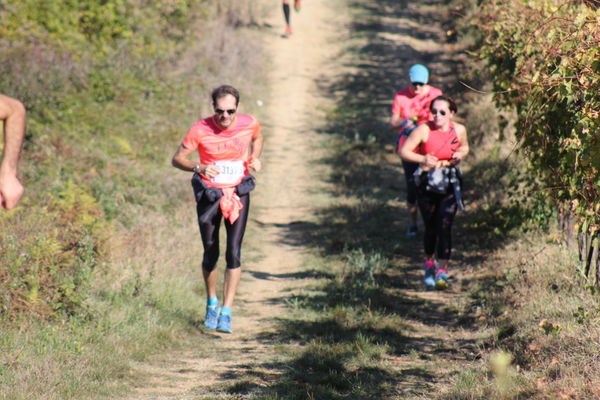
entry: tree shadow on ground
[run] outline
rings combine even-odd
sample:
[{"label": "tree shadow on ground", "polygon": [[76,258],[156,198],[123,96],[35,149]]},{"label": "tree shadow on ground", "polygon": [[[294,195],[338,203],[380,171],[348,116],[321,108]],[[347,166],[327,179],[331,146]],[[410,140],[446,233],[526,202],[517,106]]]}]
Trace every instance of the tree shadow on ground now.
[{"label": "tree shadow on ground", "polygon": [[[399,159],[382,151],[384,147],[393,144],[396,133],[389,129],[388,121],[393,96],[398,89],[408,86],[407,68],[414,63],[425,63],[431,70],[430,83],[459,100],[465,96],[466,88],[459,83],[466,75],[466,53],[451,46],[454,38],[448,35],[445,28],[453,19],[449,1],[427,1],[418,3],[390,0],[371,2],[356,0],[351,3],[356,18],[350,25],[351,37],[360,39],[351,42],[349,52],[359,55],[359,59],[348,61],[352,72],[336,77],[335,82],[320,79],[321,93],[335,98],[337,106],[329,115],[326,123],[317,131],[323,134],[334,134],[347,140],[334,155],[320,161],[332,167],[330,182],[334,188],[333,195],[356,200],[318,210],[320,222],[296,221],[289,228],[285,241],[319,248],[326,255],[335,255],[354,249],[380,252],[390,257],[399,256],[405,261],[414,262],[421,258],[420,240],[407,242],[403,236],[407,221],[404,207],[405,183]],[[493,204],[494,212],[476,207],[470,207],[468,212],[458,214],[456,222],[457,251],[453,257],[460,265],[479,265],[486,259],[485,254],[504,245],[509,237],[506,233],[523,221],[513,214],[518,210],[504,207],[485,196],[490,193],[497,193],[496,187],[508,169],[509,160],[484,158],[464,167],[465,199],[467,206],[484,202]],[[438,45],[421,47],[417,41],[434,40]],[[465,247],[460,241],[470,243]]]},{"label": "tree shadow on ground", "polygon": [[[313,247],[325,257],[350,257],[354,254],[368,255],[381,254],[387,262],[380,268],[326,273],[311,270],[294,278],[318,278],[317,289],[271,299],[272,303],[287,304],[297,311],[318,317],[280,319],[277,330],[260,335],[258,340],[265,345],[289,344],[298,349],[290,357],[258,366],[240,365],[238,370],[270,371],[261,374],[262,384],[248,382],[229,389],[237,395],[252,394],[252,398],[303,399],[378,399],[430,393],[436,378],[428,367],[418,362],[439,359],[451,361],[468,359],[476,350],[476,341],[467,339],[439,340],[439,336],[423,334],[426,330],[444,329],[448,331],[475,328],[474,319],[448,304],[448,297],[424,296],[421,281],[422,240],[403,238],[408,216],[404,207],[405,185],[399,160],[393,161],[382,149],[393,142],[394,133],[388,127],[391,102],[396,91],[408,85],[407,68],[414,63],[427,64],[433,72],[431,82],[456,98],[462,94],[458,79],[466,69],[464,58],[452,53],[448,46],[455,38],[445,33],[448,21],[440,22],[440,15],[447,17],[447,1],[412,2],[392,0],[376,1],[357,0],[350,2],[356,18],[350,25],[350,51],[361,58],[348,62],[353,72],[335,78],[335,82],[318,79],[323,96],[334,97],[337,105],[318,132],[342,138],[339,152],[322,161],[335,171],[330,177],[334,195],[341,199],[326,208],[317,210],[317,221],[294,221],[286,226],[283,242],[289,245]],[[476,222],[489,216],[468,213],[457,226],[459,240],[476,240],[459,246],[455,254],[458,265],[478,265],[486,259],[486,251],[502,246],[502,236],[498,236],[495,241],[476,239],[482,236]],[[494,171],[487,175],[475,168],[463,176],[467,187],[479,187],[481,179],[501,176],[504,166],[488,160],[475,167]],[[377,347],[384,348],[390,357],[415,357],[405,368],[383,368]],[[480,201],[478,190],[468,193],[466,201]],[[260,279],[274,279],[278,277],[256,274]],[[247,379],[250,374],[239,373],[237,380]],[[421,333],[414,333],[418,324]]]}]

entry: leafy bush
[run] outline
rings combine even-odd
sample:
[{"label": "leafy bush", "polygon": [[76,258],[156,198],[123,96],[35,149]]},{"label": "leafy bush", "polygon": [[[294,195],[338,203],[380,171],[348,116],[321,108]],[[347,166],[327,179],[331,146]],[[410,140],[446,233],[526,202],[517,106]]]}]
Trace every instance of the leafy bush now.
[{"label": "leafy bush", "polygon": [[562,205],[576,215],[581,231],[593,233],[600,230],[600,113],[600,50],[598,43],[600,36],[600,12],[582,2],[559,0],[513,0],[483,2],[475,17],[475,22],[482,33],[478,54],[490,65],[496,100],[501,106],[515,108],[517,115],[517,136],[530,161],[528,174],[532,177],[528,187],[553,203]]},{"label": "leafy bush", "polygon": [[[202,109],[203,100],[208,104],[207,85],[228,81],[244,92],[254,83],[240,68],[250,68],[259,77],[259,57],[254,45],[244,40],[231,24],[223,23],[221,12],[222,2],[213,0],[105,0],[98,2],[82,0],[44,2],[39,0],[0,0],[0,91],[22,100],[28,110],[25,149],[21,172],[27,190],[20,208],[0,215],[0,266],[0,313],[12,317],[22,313],[47,318],[75,313],[93,296],[87,288],[97,266],[122,261],[109,259],[109,237],[144,224],[148,213],[184,201],[179,197],[170,197],[165,187],[174,185],[166,158]],[[243,0],[238,6],[254,9],[249,0]],[[141,242],[139,247],[153,245]],[[225,39],[232,42],[223,47]]]},{"label": "leafy bush", "polygon": [[17,46],[6,41],[0,41],[0,74],[3,78],[0,84],[0,91],[16,96],[25,104],[29,110],[36,110],[39,119],[46,122],[53,119],[52,114],[61,108],[68,95],[83,86],[88,67],[82,60],[77,61],[67,52],[56,49],[46,44],[40,43],[24,44]]},{"label": "leafy bush", "polygon": [[0,313],[12,317],[23,312],[45,318],[51,317],[58,312],[70,313],[79,310],[86,298],[86,291],[93,270],[107,250],[106,246],[110,233],[110,225],[105,222],[102,212],[96,200],[81,187],[69,181],[54,199],[49,199],[47,205],[31,206],[0,214],[0,230],[5,233],[0,238],[0,251],[5,268],[0,269],[0,284],[2,296],[0,298]]},{"label": "leafy bush", "polygon": [[119,40],[135,38],[138,43],[149,40],[148,34],[158,38],[162,33],[179,39],[189,24],[202,12],[201,7],[207,0],[106,0],[95,2],[84,0],[57,1],[21,0],[1,0],[0,5],[0,12],[3,16],[0,28],[3,37],[13,41],[30,40],[64,44],[70,49],[92,45],[100,52],[109,50],[112,44]]}]

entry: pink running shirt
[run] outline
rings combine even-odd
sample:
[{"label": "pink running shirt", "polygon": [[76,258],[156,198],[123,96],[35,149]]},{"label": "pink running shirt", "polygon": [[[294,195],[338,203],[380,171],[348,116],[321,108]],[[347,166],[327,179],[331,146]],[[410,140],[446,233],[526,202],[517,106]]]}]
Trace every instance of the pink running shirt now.
[{"label": "pink running shirt", "polygon": [[422,154],[432,154],[440,160],[450,160],[461,144],[459,140],[453,123],[451,123],[448,131],[443,131],[435,128],[433,123],[428,123],[430,130],[427,141],[422,143],[421,146]]},{"label": "pink running shirt", "polygon": [[[190,149],[197,147],[200,159],[203,164],[212,164],[218,161],[244,161],[244,176],[249,174],[247,166],[252,140],[257,138],[260,133],[260,126],[257,120],[253,116],[249,115],[237,114],[233,126],[223,130],[217,125],[212,116],[198,121],[190,129],[184,138],[182,143],[184,147]],[[237,185],[239,181],[233,185],[221,184],[216,183],[201,175],[204,182],[207,186],[216,187],[229,187]]]},{"label": "pink running shirt", "polygon": [[416,95],[411,86],[397,92],[393,100],[392,111],[393,114],[399,114],[404,119],[415,117],[417,117],[417,124],[422,124],[432,120],[432,116],[429,108],[431,101],[442,94],[441,90],[435,87],[429,86],[429,91],[423,95]]}]

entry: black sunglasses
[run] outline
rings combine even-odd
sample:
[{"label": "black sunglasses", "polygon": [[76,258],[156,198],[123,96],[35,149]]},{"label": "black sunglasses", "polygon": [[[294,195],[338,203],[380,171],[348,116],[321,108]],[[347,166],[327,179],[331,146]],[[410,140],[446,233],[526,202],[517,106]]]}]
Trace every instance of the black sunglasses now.
[{"label": "black sunglasses", "polygon": [[412,85],[416,87],[423,86],[424,86],[424,84],[420,82],[412,82]]},{"label": "black sunglasses", "polygon": [[439,113],[440,114],[443,116],[445,116],[447,114],[446,111],[442,110],[432,109],[431,111],[433,115],[435,115]]},{"label": "black sunglasses", "polygon": [[231,109],[225,110],[217,108],[216,107],[215,112],[220,115],[221,115],[225,113],[226,112],[230,115],[234,114],[236,111],[236,109]]}]

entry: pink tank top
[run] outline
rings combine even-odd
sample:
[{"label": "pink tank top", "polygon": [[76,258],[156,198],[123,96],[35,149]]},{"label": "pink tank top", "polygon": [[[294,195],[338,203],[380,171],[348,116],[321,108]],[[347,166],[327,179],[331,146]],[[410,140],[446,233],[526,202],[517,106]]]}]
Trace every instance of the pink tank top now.
[{"label": "pink tank top", "polygon": [[434,128],[433,123],[429,122],[428,125],[430,129],[428,140],[421,145],[422,154],[432,154],[440,160],[450,160],[452,156],[460,146],[460,143],[453,123],[450,124],[450,129],[447,131],[438,130]]}]

